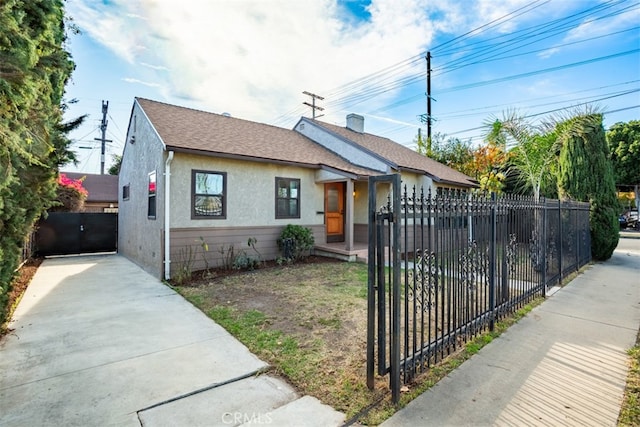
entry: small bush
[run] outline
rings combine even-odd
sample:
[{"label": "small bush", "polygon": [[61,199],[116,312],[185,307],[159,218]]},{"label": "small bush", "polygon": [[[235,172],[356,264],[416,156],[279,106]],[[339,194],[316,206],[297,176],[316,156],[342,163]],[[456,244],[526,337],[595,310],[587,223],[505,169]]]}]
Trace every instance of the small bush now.
[{"label": "small bush", "polygon": [[245,251],[241,250],[236,256],[233,263],[233,269],[238,270],[254,270],[260,266],[260,260],[253,257],[247,255]]},{"label": "small bush", "polygon": [[278,240],[278,245],[283,254],[283,258],[292,261],[296,261],[309,256],[314,244],[314,237],[310,228],[297,225],[289,224],[283,230]]}]

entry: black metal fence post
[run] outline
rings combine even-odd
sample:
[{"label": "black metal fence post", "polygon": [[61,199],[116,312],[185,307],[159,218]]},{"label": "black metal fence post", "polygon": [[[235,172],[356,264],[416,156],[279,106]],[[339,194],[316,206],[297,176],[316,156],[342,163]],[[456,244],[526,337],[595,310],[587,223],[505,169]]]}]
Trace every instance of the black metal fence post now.
[{"label": "black metal fence post", "polygon": [[375,181],[370,179],[368,186],[368,211],[369,215],[368,228],[368,284],[367,319],[367,360],[366,364],[367,374],[367,387],[372,391],[375,386],[375,335],[376,313],[376,300],[375,273],[376,267],[375,258],[376,214],[376,196]]},{"label": "black metal fence post", "polygon": [[496,194],[492,192],[491,195],[491,210],[489,252],[490,250],[489,258],[489,305],[491,316],[489,325],[490,331],[494,330],[496,315],[496,263],[497,227],[497,205]]},{"label": "black metal fence post", "polygon": [[558,260],[559,270],[558,285],[562,285],[563,273],[563,239],[564,241],[562,222],[562,201],[558,199],[558,238],[559,242],[558,249]]},{"label": "black metal fence post", "polygon": [[401,313],[400,294],[400,263],[399,256],[401,248],[400,243],[401,222],[400,217],[401,182],[400,175],[396,173],[392,180],[392,190],[393,194],[392,211],[390,217],[390,230],[393,224],[392,237],[392,259],[393,279],[391,284],[393,304],[392,311],[392,331],[391,358],[391,378],[392,400],[395,404],[399,401],[400,393],[400,370],[401,366],[400,361],[400,317]]},{"label": "black metal fence post", "polygon": [[[542,268],[542,279],[543,297],[547,297],[547,273],[549,266],[547,260],[547,231],[548,227],[547,220],[547,203],[546,198],[542,198],[542,235],[541,242],[542,248],[540,249],[542,253],[542,262],[541,260]],[[538,206],[540,206],[540,201],[538,201]]]}]

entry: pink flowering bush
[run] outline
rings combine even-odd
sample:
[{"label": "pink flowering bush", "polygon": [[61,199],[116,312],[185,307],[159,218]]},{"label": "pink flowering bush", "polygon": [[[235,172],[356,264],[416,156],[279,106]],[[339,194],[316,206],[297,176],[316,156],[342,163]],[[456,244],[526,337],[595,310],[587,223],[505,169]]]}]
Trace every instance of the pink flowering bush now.
[{"label": "pink flowering bush", "polygon": [[83,178],[75,180],[68,177],[64,173],[60,173],[57,181],[58,185],[57,194],[57,206],[56,206],[50,210],[53,211],[79,212],[84,210],[84,203],[88,195],[88,191],[82,185]]}]

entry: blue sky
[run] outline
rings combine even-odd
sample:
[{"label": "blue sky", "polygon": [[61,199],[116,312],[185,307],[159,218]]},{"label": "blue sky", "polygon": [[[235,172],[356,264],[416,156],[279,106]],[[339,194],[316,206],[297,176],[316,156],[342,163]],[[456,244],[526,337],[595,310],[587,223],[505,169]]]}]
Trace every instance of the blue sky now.
[{"label": "blue sky", "polygon": [[426,113],[426,51],[432,51],[432,131],[480,144],[484,122],[512,110],[535,122],[589,103],[605,112],[605,126],[640,118],[640,0],[345,0],[190,0],[153,2],[148,0],[66,0],[67,13],[82,34],[69,36],[68,47],[77,65],[65,97],[76,100],[66,117],[90,114],[84,125],[71,135],[80,164],[63,166],[62,170],[100,173],[100,127],[102,100],[109,100],[106,167],[111,163],[111,156],[122,152],[133,98],[142,97],[292,129],[301,115],[312,116],[304,90],[325,97],[316,104],[324,108],[322,120],[344,126],[346,115],[352,112],[365,116],[365,132],[383,135],[411,148],[419,128],[426,129],[419,116]]}]

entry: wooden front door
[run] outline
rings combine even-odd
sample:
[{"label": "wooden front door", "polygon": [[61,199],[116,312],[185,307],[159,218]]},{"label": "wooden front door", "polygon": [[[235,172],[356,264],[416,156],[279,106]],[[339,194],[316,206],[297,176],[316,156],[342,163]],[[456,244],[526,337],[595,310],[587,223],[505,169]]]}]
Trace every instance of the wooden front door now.
[{"label": "wooden front door", "polygon": [[345,182],[337,182],[325,184],[325,221],[327,242],[344,242],[344,216],[345,194]]}]

